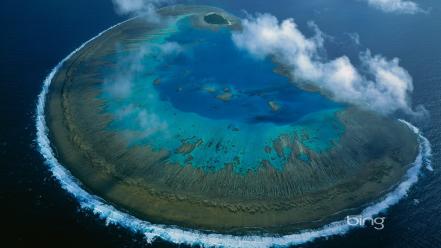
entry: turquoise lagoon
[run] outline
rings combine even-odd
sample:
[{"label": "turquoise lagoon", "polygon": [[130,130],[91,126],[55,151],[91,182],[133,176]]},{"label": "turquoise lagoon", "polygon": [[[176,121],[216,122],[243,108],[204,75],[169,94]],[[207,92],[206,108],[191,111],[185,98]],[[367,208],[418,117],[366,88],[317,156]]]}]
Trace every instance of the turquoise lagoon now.
[{"label": "turquoise lagoon", "polygon": [[[209,171],[216,172],[230,163],[236,173],[246,173],[258,169],[264,160],[280,171],[291,156],[308,165],[309,157],[303,148],[318,153],[330,149],[343,133],[344,127],[336,117],[336,113],[344,108],[343,104],[336,103],[317,93],[304,91],[298,88],[286,77],[275,72],[276,65],[269,59],[259,59],[237,48],[231,38],[231,30],[226,27],[215,29],[194,28],[189,17],[179,19],[168,27],[157,32],[136,43],[137,49],[125,52],[117,56],[138,57],[137,59],[118,65],[115,70],[106,72],[114,79],[121,77],[118,73],[135,68],[135,76],[124,80],[130,80],[130,93],[123,97],[117,97],[104,90],[100,97],[105,103],[104,113],[112,115],[113,119],[107,128],[111,131],[127,133],[128,146],[151,146],[155,151],[166,150],[169,154],[167,161],[185,166],[189,165]],[[283,139],[284,146],[282,154],[276,152],[274,145],[275,141]],[[293,143],[302,148],[297,154],[291,154]],[[188,148],[183,150],[183,143]]]}]

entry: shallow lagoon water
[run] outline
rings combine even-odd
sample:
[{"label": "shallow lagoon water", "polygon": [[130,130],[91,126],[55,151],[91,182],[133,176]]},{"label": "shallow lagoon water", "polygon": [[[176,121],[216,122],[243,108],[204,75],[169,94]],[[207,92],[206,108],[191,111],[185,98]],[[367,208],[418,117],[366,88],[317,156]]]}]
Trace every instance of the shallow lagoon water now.
[{"label": "shallow lagoon water", "polygon": [[[233,164],[235,172],[242,173],[258,169],[264,160],[269,161],[274,168],[281,169],[291,155],[288,148],[284,157],[277,156],[274,151],[268,150],[276,138],[282,135],[295,135],[304,146],[316,152],[324,151],[332,147],[332,143],[337,141],[345,130],[336,117],[336,113],[345,107],[341,104],[334,102],[317,93],[300,90],[286,77],[275,72],[277,66],[268,59],[256,58],[236,47],[231,38],[231,30],[224,27],[214,30],[194,28],[189,18],[184,18],[172,25],[163,34],[145,44],[146,55],[131,63],[140,63],[142,69],[137,70],[130,93],[127,97],[117,97],[104,91],[101,97],[107,104],[106,110],[114,116],[114,120],[109,127],[114,130],[125,131],[142,131],[141,135],[130,138],[129,145],[151,145],[155,150],[165,149],[174,154],[168,159],[172,162],[184,165],[191,161],[194,166],[213,171],[221,170],[227,164]],[[193,151],[184,154],[177,152],[183,141],[197,146]],[[300,153],[297,158],[308,162],[308,155]]]},{"label": "shallow lagoon water", "polygon": [[[336,108],[338,104],[327,99],[316,93],[312,93],[301,90],[296,87],[285,77],[274,72],[276,65],[268,59],[260,59],[248,53],[237,48],[231,38],[231,31],[225,27],[218,30],[196,29],[191,27],[190,21],[186,19],[179,22],[178,26],[179,31],[167,37],[166,42],[176,43],[183,47],[184,51],[168,58],[160,65],[159,77],[162,83],[157,87],[160,93],[161,100],[171,102],[174,107],[184,112],[192,112],[211,119],[220,119],[252,124],[268,122],[280,125],[285,125],[297,122],[306,115],[328,109]],[[213,96],[219,96],[225,93],[231,93],[231,100],[221,101]],[[268,101],[273,101],[280,105],[280,110],[272,111],[268,105]]]}]

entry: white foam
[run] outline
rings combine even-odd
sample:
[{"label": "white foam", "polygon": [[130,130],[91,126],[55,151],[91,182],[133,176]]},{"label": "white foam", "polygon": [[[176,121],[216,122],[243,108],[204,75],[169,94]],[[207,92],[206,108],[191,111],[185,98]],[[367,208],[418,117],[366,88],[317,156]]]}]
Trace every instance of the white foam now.
[{"label": "white foam", "polygon": [[[50,84],[54,76],[66,60],[72,57],[75,53],[107,31],[121,24],[120,23],[102,32],[79,47],[60,62],[51,72],[44,81],[42,90],[38,97],[36,121],[37,139],[39,150],[43,156],[47,165],[55,178],[60,182],[62,188],[74,196],[80,204],[81,208],[92,211],[109,224],[117,224],[134,231],[144,233],[147,242],[153,242],[157,237],[177,244],[200,245],[204,247],[262,247],[285,246],[300,244],[312,241],[318,238],[346,234],[352,227],[347,224],[345,220],[334,222],[320,228],[282,236],[273,236],[267,235],[239,236],[210,233],[205,233],[195,230],[182,229],[178,227],[154,224],[139,219],[112,206],[99,197],[91,194],[83,189],[80,182],[66,169],[60,164],[55,156],[48,137],[48,130],[45,119],[45,103]],[[430,159],[431,153],[430,143],[415,126],[401,119],[419,138],[419,153],[413,164],[408,170],[403,181],[391,192],[377,202],[370,205],[361,212],[362,217],[371,217],[377,215],[396,203],[406,195],[411,186],[417,182],[419,173],[424,165],[430,170],[432,168]]]}]

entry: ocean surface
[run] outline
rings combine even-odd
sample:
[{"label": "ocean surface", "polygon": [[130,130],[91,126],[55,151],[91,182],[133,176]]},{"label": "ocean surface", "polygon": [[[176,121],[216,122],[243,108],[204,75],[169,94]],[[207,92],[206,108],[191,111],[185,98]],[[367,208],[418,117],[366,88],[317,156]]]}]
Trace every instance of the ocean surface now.
[{"label": "ocean surface", "polygon": [[[176,247],[160,239],[147,246],[142,236],[117,226],[110,226],[89,212],[80,210],[77,200],[64,191],[48,170],[36,148],[35,137],[35,106],[43,81],[52,68],[67,55],[83,43],[103,30],[127,18],[116,15],[111,2],[106,0],[88,1],[83,0],[64,2],[58,1],[30,2],[6,0],[0,3],[0,19],[3,27],[0,45],[0,107],[2,115],[0,122],[0,208],[3,215],[0,245],[8,247],[27,247],[32,246],[61,247]],[[409,120],[421,129],[424,134],[431,142],[433,151],[432,164],[434,171],[422,170],[420,179],[405,198],[382,215],[386,217],[385,228],[380,231],[371,228],[357,229],[345,235],[316,241],[303,247],[441,247],[441,180],[440,176],[441,118],[441,1],[418,1],[422,7],[429,10],[429,14],[405,15],[388,14],[367,6],[363,1],[333,0],[287,1],[243,1],[225,0],[221,1],[197,1],[197,3],[209,3],[223,8],[239,16],[245,16],[244,12],[267,12],[282,18],[293,17],[303,32],[308,32],[307,22],[313,20],[328,37],[326,44],[329,59],[346,53],[356,64],[359,52],[367,49],[390,58],[398,57],[402,66],[413,76],[415,89],[411,97],[414,105],[424,104],[431,117],[424,120]],[[360,37],[360,44],[356,43],[353,38],[355,33]]]}]

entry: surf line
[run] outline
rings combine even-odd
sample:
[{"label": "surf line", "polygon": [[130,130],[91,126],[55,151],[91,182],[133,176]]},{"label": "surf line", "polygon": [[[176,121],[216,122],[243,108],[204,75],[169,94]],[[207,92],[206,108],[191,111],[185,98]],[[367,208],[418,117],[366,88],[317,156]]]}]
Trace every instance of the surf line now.
[{"label": "surf line", "polygon": [[[115,25],[105,30],[84,43],[72,52],[55,66],[45,80],[38,98],[36,109],[36,140],[39,150],[52,174],[59,182],[62,188],[71,194],[79,203],[82,209],[91,211],[108,224],[119,225],[134,232],[143,233],[147,242],[151,243],[158,238],[177,244],[198,245],[205,247],[229,247],[233,248],[246,247],[261,247],[286,246],[302,244],[321,238],[345,234],[354,227],[349,225],[345,220],[333,222],[317,229],[310,229],[295,233],[282,236],[263,235],[256,235],[240,236],[201,232],[196,230],[185,229],[174,226],[155,224],[142,220],[114,207],[103,199],[84,190],[80,181],[73,176],[66,168],[59,163],[52,148],[48,134],[48,129],[45,118],[45,104],[50,85],[54,77],[63,64],[84,47],[108,31],[134,18],[132,18]],[[431,171],[431,149],[430,142],[422,134],[419,129],[408,122],[400,120],[406,125],[417,135],[419,143],[419,153],[412,165],[407,171],[401,183],[381,199],[371,204],[362,211],[359,216],[366,218],[375,216],[397,203],[406,196],[409,190],[418,180],[419,174],[423,166]]]}]

